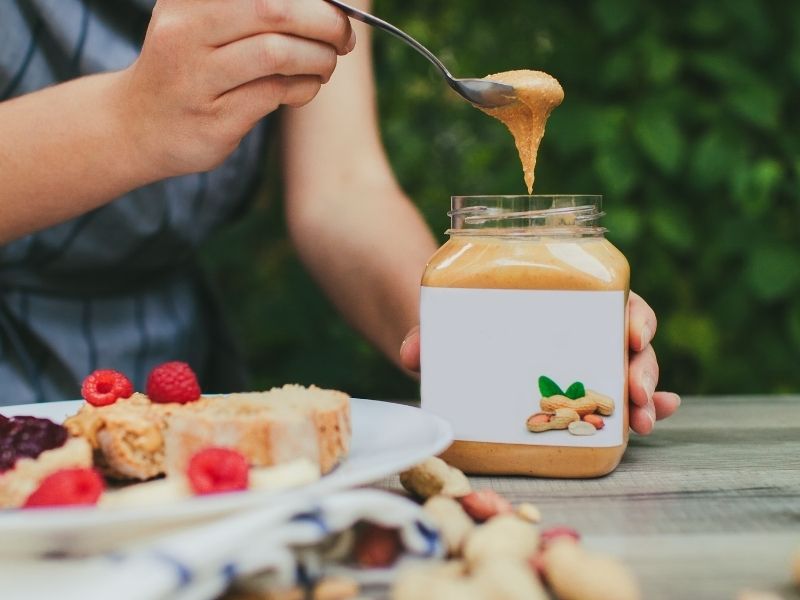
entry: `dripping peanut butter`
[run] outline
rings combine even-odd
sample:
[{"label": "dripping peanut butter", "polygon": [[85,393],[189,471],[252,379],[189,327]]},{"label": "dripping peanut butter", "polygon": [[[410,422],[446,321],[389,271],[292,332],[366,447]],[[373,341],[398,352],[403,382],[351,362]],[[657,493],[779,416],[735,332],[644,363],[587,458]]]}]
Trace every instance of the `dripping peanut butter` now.
[{"label": "dripping peanut butter", "polygon": [[522,166],[528,194],[532,193],[534,181],[534,172],[540,143],[544,133],[546,122],[552,110],[564,100],[564,92],[558,81],[550,75],[540,71],[517,70],[488,75],[485,79],[509,85],[515,89],[516,102],[496,108],[478,108],[504,123],[508,128],[514,138]]}]

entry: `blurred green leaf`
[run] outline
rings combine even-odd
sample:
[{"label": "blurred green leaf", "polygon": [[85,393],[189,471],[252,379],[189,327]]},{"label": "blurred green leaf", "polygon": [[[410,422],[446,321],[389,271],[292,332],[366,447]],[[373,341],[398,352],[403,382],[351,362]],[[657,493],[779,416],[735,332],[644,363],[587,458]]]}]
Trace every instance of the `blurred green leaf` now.
[{"label": "blurred green leaf", "polygon": [[685,14],[686,27],[689,32],[706,37],[711,37],[721,33],[726,29],[726,22],[717,7],[710,3],[702,2],[697,2],[691,4]]},{"label": "blurred green leaf", "polygon": [[734,198],[741,208],[743,214],[751,218],[759,216],[768,212],[773,203],[773,197],[777,187],[783,179],[784,172],[781,164],[773,159],[760,159],[751,166],[744,166],[734,171],[732,181],[732,189]]},{"label": "blurred green leaf", "polygon": [[651,212],[649,222],[654,232],[659,239],[675,249],[685,251],[692,248],[694,241],[694,236],[690,220],[683,206],[679,205],[672,206],[659,206]]},{"label": "blurred green leaf", "polygon": [[562,153],[568,156],[572,156],[579,152],[588,148],[591,144],[590,132],[597,117],[597,110],[580,102],[567,102],[553,113],[548,122],[546,132],[546,136],[549,142]]},{"label": "blurred green leaf", "polygon": [[706,364],[712,362],[717,354],[719,346],[719,331],[713,320],[708,315],[681,311],[670,316],[663,325],[662,336],[677,350],[694,358],[700,362]]},{"label": "blurred green leaf", "polygon": [[611,34],[615,34],[620,32],[633,23],[637,16],[638,10],[638,2],[635,0],[595,0],[592,4],[592,13],[601,29],[605,32]]},{"label": "blurred green leaf", "polygon": [[752,182],[754,195],[756,204],[766,207],[772,204],[773,196],[784,177],[784,170],[781,164],[777,160],[771,159],[761,159],[755,165],[752,171]]},{"label": "blurred green leaf", "polygon": [[741,153],[741,149],[736,146],[733,137],[726,134],[725,130],[716,128],[705,133],[694,147],[692,160],[690,166],[694,181],[700,189],[706,190],[722,182],[737,167],[737,159]]},{"label": "blurred green leaf", "polygon": [[771,28],[764,10],[764,3],[760,0],[737,0],[734,2],[727,2],[724,6],[725,11],[732,15],[738,26],[738,32],[742,37],[752,44],[763,44],[768,40],[772,33],[772,28]]},{"label": "blurred green leaf", "polygon": [[709,77],[716,82],[722,84],[739,84],[756,82],[758,78],[755,71],[750,68],[747,64],[740,61],[729,53],[701,51],[692,55],[689,63],[697,71]]},{"label": "blurred green leaf", "polygon": [[674,114],[665,110],[646,105],[636,116],[634,128],[634,135],[642,150],[662,171],[668,174],[674,174],[680,166],[684,151],[685,141]]},{"label": "blurred green leaf", "polygon": [[628,117],[627,112],[624,107],[615,105],[611,106],[599,107],[591,112],[593,118],[589,124],[588,133],[594,145],[602,148],[606,148],[619,143],[625,130],[625,123]]},{"label": "blurred green leaf", "polygon": [[788,296],[800,285],[800,250],[786,245],[757,246],[750,256],[745,269],[745,280],[758,298],[765,301],[771,301]]},{"label": "blurred green leaf", "polygon": [[647,45],[643,50],[643,56],[645,63],[645,67],[648,79],[653,83],[661,85],[668,83],[674,80],[678,74],[681,64],[681,57],[677,50],[658,41]]},{"label": "blurred green leaf", "polygon": [[642,219],[640,214],[635,210],[629,207],[611,206],[606,203],[608,213],[604,220],[604,225],[609,229],[609,238],[616,243],[627,245],[635,241],[640,235],[642,228]]},{"label": "blurred green leaf", "polygon": [[[792,45],[787,54],[788,65],[795,83],[800,83],[800,37],[796,37]],[[799,23],[798,27],[800,27]]]},{"label": "blurred green leaf", "polygon": [[595,154],[594,165],[595,170],[601,179],[605,193],[614,197],[619,197],[627,195],[636,183],[637,172],[635,158],[633,154],[628,147],[621,145],[619,146],[609,146]]},{"label": "blurred green leaf", "polygon": [[788,330],[795,347],[800,351],[800,301],[795,301],[791,306],[789,311],[787,320],[788,326]]},{"label": "blurred green leaf", "polygon": [[636,65],[637,55],[630,51],[627,46],[623,46],[615,51],[611,52],[607,60],[602,63],[598,84],[607,89],[622,88],[627,88],[636,73]]},{"label": "blurred green leaf", "polygon": [[769,83],[752,83],[739,85],[730,90],[727,100],[733,110],[752,124],[767,130],[772,130],[778,125],[781,99],[779,94]]}]

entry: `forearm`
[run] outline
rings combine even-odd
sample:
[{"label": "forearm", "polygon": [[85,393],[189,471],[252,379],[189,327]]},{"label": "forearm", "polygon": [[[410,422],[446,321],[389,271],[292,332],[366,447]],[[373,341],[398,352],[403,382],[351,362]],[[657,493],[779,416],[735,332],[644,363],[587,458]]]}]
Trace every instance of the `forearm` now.
[{"label": "forearm", "polygon": [[[351,324],[398,365],[400,346],[409,329],[419,322],[418,301],[420,280],[426,262],[435,249],[434,240],[422,217],[397,184],[380,140],[371,61],[368,28],[356,22],[358,41],[355,52],[341,60],[332,80],[312,103],[300,110],[287,110],[282,119],[283,158],[288,227],[301,258],[333,302]],[[352,0],[357,7],[368,8],[365,0]]]},{"label": "forearm", "polygon": [[109,73],[78,79],[0,103],[0,244],[91,210],[136,187],[154,180],[159,175],[138,156],[133,141],[126,133],[119,87],[119,73]]},{"label": "forearm", "polygon": [[296,213],[289,220],[290,231],[303,262],[347,321],[394,362],[399,364],[399,350],[406,333],[419,322],[419,285],[426,262],[435,250],[434,239],[418,211],[396,186],[388,185],[384,182],[352,181],[347,185],[334,188],[331,196],[317,198],[313,213]]}]

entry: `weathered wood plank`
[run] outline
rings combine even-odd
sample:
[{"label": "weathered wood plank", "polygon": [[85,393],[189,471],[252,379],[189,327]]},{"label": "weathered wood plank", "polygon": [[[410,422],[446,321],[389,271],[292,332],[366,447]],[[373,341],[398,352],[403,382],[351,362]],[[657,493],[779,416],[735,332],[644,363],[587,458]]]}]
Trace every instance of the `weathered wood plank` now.
[{"label": "weathered wood plank", "polygon": [[[607,477],[589,480],[554,480],[512,477],[472,477],[473,486],[494,488],[516,502],[529,501],[536,503],[543,513],[544,525],[569,524],[584,533],[588,546],[622,556],[641,579],[646,599],[733,599],[742,588],[770,589],[787,598],[800,598],[789,584],[788,560],[793,549],[800,547],[800,396],[687,397],[677,415],[659,425],[653,435],[646,437],[633,436],[620,468]],[[395,490],[401,489],[396,475],[379,482],[379,486]]]}]

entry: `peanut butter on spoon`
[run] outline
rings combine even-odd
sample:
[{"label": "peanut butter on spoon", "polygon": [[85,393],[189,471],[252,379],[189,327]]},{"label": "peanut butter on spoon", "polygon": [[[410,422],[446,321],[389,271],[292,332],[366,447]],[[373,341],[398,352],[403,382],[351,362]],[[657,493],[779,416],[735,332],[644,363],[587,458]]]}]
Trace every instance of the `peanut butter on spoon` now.
[{"label": "peanut butter on spoon", "polygon": [[515,90],[517,98],[515,102],[496,108],[488,108],[478,107],[484,112],[498,119],[506,125],[514,137],[522,165],[528,193],[533,194],[534,172],[539,145],[543,136],[546,122],[552,110],[562,102],[564,97],[563,89],[557,80],[549,74],[540,71],[524,70],[515,70],[486,76],[485,79],[511,85]]}]

